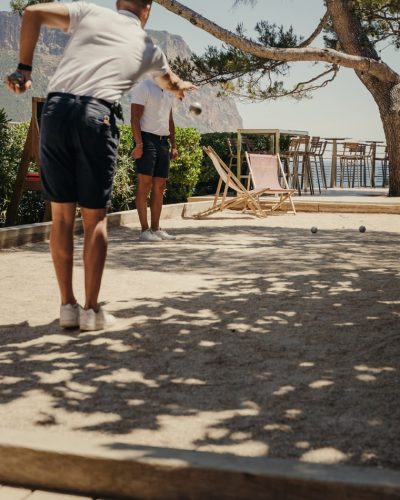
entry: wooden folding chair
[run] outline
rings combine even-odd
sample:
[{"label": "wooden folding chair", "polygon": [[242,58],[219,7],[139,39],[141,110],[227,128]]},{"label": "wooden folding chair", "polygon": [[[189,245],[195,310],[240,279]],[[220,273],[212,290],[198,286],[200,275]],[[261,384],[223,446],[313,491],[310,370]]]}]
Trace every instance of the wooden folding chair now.
[{"label": "wooden folding chair", "polygon": [[[264,194],[278,195],[280,199],[271,205],[271,212],[282,209],[284,203],[288,200],[291,205],[293,214],[296,214],[296,212],[292,197],[296,190],[289,188],[286,177],[279,155],[246,153],[246,159],[248,164],[253,186],[255,190]],[[280,177],[284,186],[282,188]]]},{"label": "wooden folding chair", "polygon": [[[193,215],[193,217],[198,218],[205,217],[215,212],[239,206],[244,206],[243,210],[250,209],[253,214],[258,217],[265,217],[266,213],[261,207],[258,198],[266,189],[255,189],[248,191],[218,155],[211,147],[203,147],[204,152],[208,155],[217,171],[219,175],[219,180],[217,189],[212,206],[205,210]],[[235,191],[235,197],[227,197],[228,189]],[[219,197],[224,183],[222,198]]]}]

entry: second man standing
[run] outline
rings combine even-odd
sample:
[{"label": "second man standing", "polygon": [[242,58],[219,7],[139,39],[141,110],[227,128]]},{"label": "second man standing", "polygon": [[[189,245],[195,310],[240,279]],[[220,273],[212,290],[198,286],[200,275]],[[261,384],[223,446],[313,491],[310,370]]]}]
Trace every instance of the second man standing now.
[{"label": "second man standing", "polygon": [[[163,198],[169,171],[170,159],[175,159],[178,155],[175,138],[175,128],[172,111],[172,102],[173,96],[168,92],[161,89],[150,77],[134,86],[130,93],[131,103],[131,124],[135,147],[131,155],[136,161],[138,182],[136,198],[136,206],[141,226],[140,241],[153,242],[175,239],[172,235],[161,229],[159,224],[163,203]],[[147,199],[151,191],[150,201],[151,223],[149,227],[147,216]]]}]

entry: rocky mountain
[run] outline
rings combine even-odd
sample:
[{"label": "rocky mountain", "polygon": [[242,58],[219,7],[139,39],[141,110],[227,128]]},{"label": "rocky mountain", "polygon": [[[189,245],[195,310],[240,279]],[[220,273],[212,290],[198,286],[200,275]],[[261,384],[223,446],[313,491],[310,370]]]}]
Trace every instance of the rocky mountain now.
[{"label": "rocky mountain", "polygon": [[[188,95],[186,99],[181,103],[177,101],[174,108],[174,113],[176,124],[183,127],[194,126],[203,133],[210,132],[232,131],[242,127],[242,120],[233,99],[217,96],[217,90],[210,86],[204,86],[196,92]],[[56,69],[68,39],[68,35],[58,30],[44,29],[40,37],[35,56],[33,76],[33,88],[30,94],[22,96],[15,96],[8,93],[4,85],[0,86],[0,108],[4,108],[12,121],[23,121],[29,119],[31,112],[30,99],[32,95],[41,96],[45,95],[49,79]],[[11,12],[0,12],[0,75],[5,75],[14,69],[18,60],[18,52],[20,21],[19,15]],[[190,49],[181,36],[169,34],[165,31],[155,31],[148,30],[149,34],[162,49],[170,60],[174,59],[177,55],[189,57],[191,53]],[[204,111],[196,118],[187,112],[192,101],[200,101]],[[128,99],[124,96],[123,102],[125,122],[129,122],[129,106]]]}]

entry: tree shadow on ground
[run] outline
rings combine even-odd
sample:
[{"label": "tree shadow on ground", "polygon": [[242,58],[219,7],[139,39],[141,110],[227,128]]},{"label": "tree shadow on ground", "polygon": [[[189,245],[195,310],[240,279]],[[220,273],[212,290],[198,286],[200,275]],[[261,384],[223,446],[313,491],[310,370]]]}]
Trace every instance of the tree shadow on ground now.
[{"label": "tree shadow on ground", "polygon": [[[117,271],[116,279],[124,280],[124,273],[147,270],[169,275],[171,288],[155,297],[139,295],[140,282],[129,297],[112,305],[123,326],[106,332],[59,331],[56,322],[31,328],[28,323],[0,326],[2,341],[0,352],[0,402],[6,412],[35,397],[43,398],[43,412],[39,403],[29,417],[33,426],[48,426],[125,436],[140,431],[145,444],[161,444],[171,447],[284,458],[296,458],[400,468],[398,451],[392,443],[398,438],[400,370],[399,364],[400,274],[398,256],[400,238],[392,234],[370,233],[367,238],[349,231],[327,231],[314,239],[307,230],[245,226],[225,228],[188,228],[180,232],[184,239],[155,248],[132,241],[132,230],[123,227],[112,234],[108,263],[109,272]],[[175,282],[179,276],[185,286]]]}]

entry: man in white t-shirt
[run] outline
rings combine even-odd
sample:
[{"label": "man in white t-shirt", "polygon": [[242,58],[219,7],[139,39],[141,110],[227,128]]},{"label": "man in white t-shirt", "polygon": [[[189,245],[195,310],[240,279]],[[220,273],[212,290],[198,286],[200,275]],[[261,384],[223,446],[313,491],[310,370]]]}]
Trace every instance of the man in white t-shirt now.
[{"label": "man in white t-shirt", "polygon": [[[153,242],[175,239],[172,235],[161,229],[159,224],[170,163],[170,158],[175,159],[178,153],[176,148],[175,131],[172,109],[172,96],[169,92],[162,89],[151,79],[147,78],[136,84],[130,92],[131,108],[131,124],[135,147],[131,155],[136,161],[136,166],[138,181],[136,197],[136,206],[141,226],[140,241]],[[151,227],[149,227],[147,216],[147,200],[150,192]]]},{"label": "man in white t-shirt", "polygon": [[[171,91],[181,100],[185,91],[194,88],[191,83],[182,81],[170,69],[164,55],[143,30],[149,16],[152,0],[116,0],[117,12],[83,1],[64,4],[56,2],[26,7],[22,20],[20,42],[20,62],[16,71],[5,79],[10,92],[22,93],[31,87],[32,60],[42,25],[70,32],[71,37],[58,67],[49,84],[47,99],[41,116],[40,163],[44,198],[50,201],[52,210],[51,251],[61,296],[60,323],[62,327],[79,327],[83,330],[96,330],[106,328],[114,322],[114,317],[99,307],[98,298],[107,250],[106,210],[110,203],[120,133],[115,122],[120,110],[119,98],[146,73],[153,74],[160,86]],[[72,287],[74,223],[77,203],[81,208],[84,230],[85,304],[83,308],[78,306]]]}]

